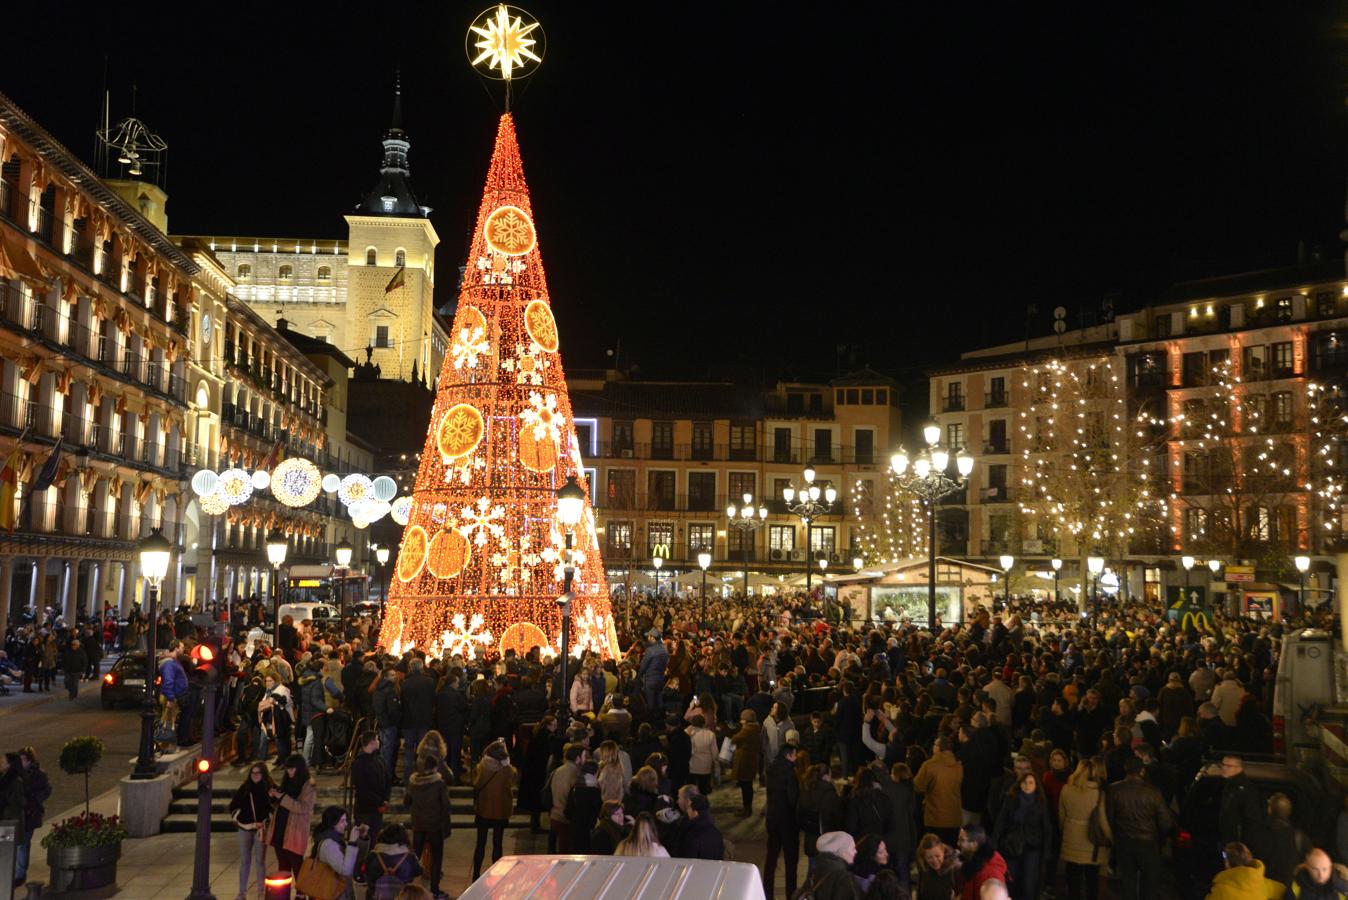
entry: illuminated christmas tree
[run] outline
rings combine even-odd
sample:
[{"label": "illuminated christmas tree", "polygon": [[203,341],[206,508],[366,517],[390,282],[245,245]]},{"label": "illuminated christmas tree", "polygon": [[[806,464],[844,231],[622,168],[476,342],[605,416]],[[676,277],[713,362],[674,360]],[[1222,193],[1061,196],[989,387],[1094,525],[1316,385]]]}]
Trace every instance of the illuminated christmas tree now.
[{"label": "illuminated christmas tree", "polygon": [[[559,351],[558,329],[553,317],[512,118],[508,112],[501,119],[423,453],[390,593],[380,642],[399,651],[414,646],[433,653],[484,649],[494,657],[513,647],[521,655],[535,645],[554,653],[560,648],[561,614],[557,600],[563,588],[566,543],[557,515],[557,491],[571,475],[586,483]],[[574,530],[575,574],[572,589],[572,650],[616,651],[606,583],[588,493],[581,522]]]},{"label": "illuminated christmas tree", "polygon": [[868,565],[892,564],[927,554],[928,511],[925,502],[900,488],[900,478],[891,467],[886,467],[886,482],[878,490],[865,488],[865,483],[858,481],[853,493],[854,514],[859,521],[856,544],[862,559]]}]

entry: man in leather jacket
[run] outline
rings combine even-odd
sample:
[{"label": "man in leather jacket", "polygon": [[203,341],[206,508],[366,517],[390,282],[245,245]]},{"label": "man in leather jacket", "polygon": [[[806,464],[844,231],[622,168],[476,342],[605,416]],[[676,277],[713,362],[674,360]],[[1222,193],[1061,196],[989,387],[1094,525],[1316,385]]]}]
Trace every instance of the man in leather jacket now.
[{"label": "man in leather jacket", "polygon": [[1142,761],[1134,755],[1124,761],[1125,778],[1107,789],[1106,812],[1114,840],[1117,869],[1122,880],[1124,900],[1155,897],[1159,888],[1160,860],[1158,845],[1173,829],[1173,818],[1159,790],[1145,780]]}]

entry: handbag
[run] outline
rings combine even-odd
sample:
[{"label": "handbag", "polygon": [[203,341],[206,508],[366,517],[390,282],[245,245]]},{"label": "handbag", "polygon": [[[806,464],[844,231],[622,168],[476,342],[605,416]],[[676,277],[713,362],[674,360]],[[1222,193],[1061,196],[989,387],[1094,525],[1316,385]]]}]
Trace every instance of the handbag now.
[{"label": "handbag", "polygon": [[732,739],[727,737],[723,739],[717,759],[723,766],[728,766],[732,764],[736,747]]},{"label": "handbag", "polygon": [[346,886],[343,877],[328,865],[316,858],[317,845],[310,857],[304,859],[295,875],[295,887],[298,892],[320,900],[336,900],[344,894]]},{"label": "handbag", "polygon": [[1087,821],[1087,836],[1096,849],[1112,846],[1112,834],[1108,822],[1104,803],[1105,795],[1102,789],[1096,803]]}]

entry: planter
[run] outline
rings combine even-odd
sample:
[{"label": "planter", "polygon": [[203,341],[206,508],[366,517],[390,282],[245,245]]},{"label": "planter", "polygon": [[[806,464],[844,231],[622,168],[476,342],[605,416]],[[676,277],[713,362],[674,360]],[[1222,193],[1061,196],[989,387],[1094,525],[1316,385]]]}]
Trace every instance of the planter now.
[{"label": "planter", "polygon": [[64,892],[100,888],[115,885],[117,865],[120,854],[120,842],[106,846],[51,848],[47,849],[47,859],[51,872],[49,889]]}]

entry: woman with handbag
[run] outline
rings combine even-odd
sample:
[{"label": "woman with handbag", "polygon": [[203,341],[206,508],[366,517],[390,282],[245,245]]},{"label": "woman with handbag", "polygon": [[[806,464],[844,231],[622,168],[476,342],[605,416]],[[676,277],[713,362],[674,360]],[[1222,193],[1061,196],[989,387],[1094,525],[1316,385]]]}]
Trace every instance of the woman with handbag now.
[{"label": "woman with handbag", "polygon": [[310,856],[301,863],[294,882],[296,891],[316,900],[353,900],[354,894],[352,880],[359,854],[358,842],[367,835],[367,825],[350,826],[346,810],[336,806],[328,806],[323,812],[315,830],[313,846]]},{"label": "woman with handbag", "polygon": [[309,829],[317,797],[317,790],[302,754],[293,754],[285,760],[284,777],[279,787],[268,792],[276,807],[267,830],[266,844],[275,849],[280,870],[297,873],[309,840]]},{"label": "woman with handbag", "polygon": [[504,830],[513,812],[513,787],[517,772],[510,764],[505,742],[497,740],[487,746],[474,774],[474,808],[477,833],[473,859],[473,881],[479,877],[484,856],[488,829],[492,831],[492,863],[496,862],[503,854]]},{"label": "woman with handbag", "polygon": [[753,783],[759,772],[762,757],[761,730],[754,710],[744,709],[740,715],[740,728],[730,737],[734,747],[731,765],[731,777],[739,784],[742,801],[742,809],[736,813],[737,817],[746,818],[752,814]]},{"label": "woman with handbag", "polygon": [[1109,860],[1108,825],[1103,806],[1104,786],[1106,782],[1106,766],[1099,756],[1088,760],[1082,760],[1060,793],[1058,811],[1062,838],[1060,855],[1066,866],[1068,900],[1098,900],[1100,891],[1099,868]]},{"label": "woman with handbag", "polygon": [[245,781],[238,786],[228,806],[232,817],[239,827],[238,838],[240,849],[239,892],[236,900],[246,900],[252,881],[252,870],[256,869],[257,890],[260,897],[264,891],[265,861],[265,846],[261,838],[272,811],[272,800],[269,793],[274,786],[265,765],[254,764],[250,769]]}]

